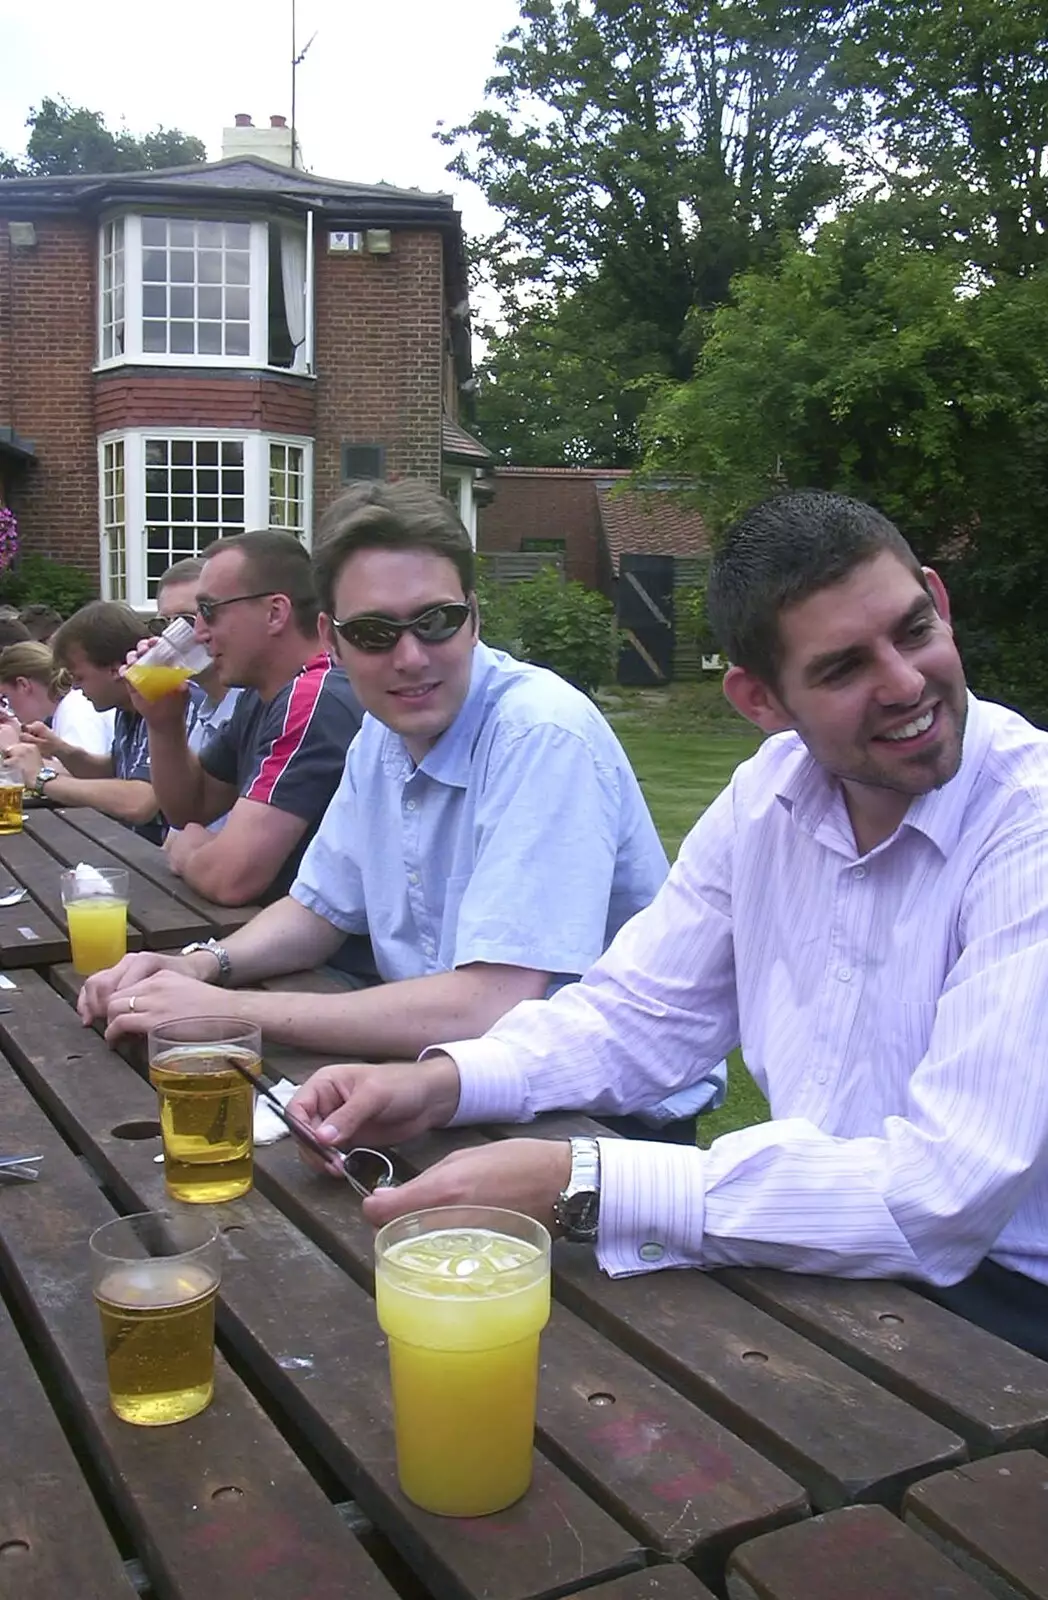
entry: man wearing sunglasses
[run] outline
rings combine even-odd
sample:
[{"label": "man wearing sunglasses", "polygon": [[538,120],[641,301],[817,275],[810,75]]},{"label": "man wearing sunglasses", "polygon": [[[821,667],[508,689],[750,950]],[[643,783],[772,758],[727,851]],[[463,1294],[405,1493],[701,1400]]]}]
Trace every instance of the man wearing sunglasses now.
[{"label": "man wearing sunglasses", "polygon": [[[299,862],[339,782],[347,748],[359,726],[360,711],[345,676],[322,647],[317,629],[318,611],[308,553],[290,533],[261,529],[214,542],[205,552],[199,575],[176,591],[164,590],[165,607],[192,607],[196,634],[212,655],[212,676],[219,686],[242,691],[229,719],[195,752],[182,715],[185,695],[177,692],[150,702],[131,694],[147,725],[154,786],[164,812],[177,832],[167,849],[172,866],[196,890],[225,905],[280,899],[293,881]],[[228,813],[220,835],[209,831],[209,825]]]},{"label": "man wearing sunglasses", "polygon": [[[325,637],[342,661],[367,716],[347,759],[344,776],[286,900],[265,909],[214,953],[195,953],[187,962],[141,954],[85,984],[79,1007],[84,1020],[107,1014],[111,1040],[169,1016],[220,1012],[259,1020],[270,1039],[348,1057],[385,1059],[414,1054],[448,1027],[476,1037],[520,1000],[538,998],[579,975],[634,913],[649,903],[667,873],[666,859],[628,760],[602,714],[583,694],[554,675],[491,650],[479,641],[472,546],[450,503],[422,483],[360,484],[333,505],[319,527],[314,565]],[[223,992],[206,984],[247,984],[327,962],[345,935],[369,932],[383,985],[343,995]],[[712,1085],[697,1094],[690,1111],[715,1092]]]}]

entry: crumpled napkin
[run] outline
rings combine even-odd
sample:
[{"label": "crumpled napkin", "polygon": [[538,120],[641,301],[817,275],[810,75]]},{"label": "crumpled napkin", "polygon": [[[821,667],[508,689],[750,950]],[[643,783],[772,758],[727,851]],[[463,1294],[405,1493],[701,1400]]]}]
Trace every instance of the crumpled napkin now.
[{"label": "crumpled napkin", "polygon": [[[263,1096],[257,1094],[254,1111],[254,1141],[256,1145],[268,1145],[288,1136],[288,1129],[267,1102]],[[287,1106],[299,1086],[290,1080],[282,1079],[271,1087],[271,1091],[283,1106]]]},{"label": "crumpled napkin", "polygon": [[110,884],[100,871],[87,863],[79,863],[74,870],[77,888],[82,892],[90,891],[95,894],[102,895],[111,895],[113,890]]}]

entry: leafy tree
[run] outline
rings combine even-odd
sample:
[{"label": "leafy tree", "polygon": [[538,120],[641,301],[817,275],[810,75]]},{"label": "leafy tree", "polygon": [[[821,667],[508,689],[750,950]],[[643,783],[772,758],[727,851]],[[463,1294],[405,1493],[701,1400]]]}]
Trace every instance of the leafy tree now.
[{"label": "leafy tree", "polygon": [[[568,433],[592,460],[612,427],[618,460],[630,453],[633,410],[603,395],[606,373],[624,389],[634,373],[686,378],[695,354],[684,332],[690,309],[722,302],[734,273],[776,253],[781,233],[803,229],[840,190],[840,172],[828,143],[838,111],[827,64],[840,31],[842,5],[805,0],[738,0],[730,6],[681,0],[523,0],[520,23],[500,50],[485,109],[443,138],[458,149],[451,169],[478,184],[507,221],[487,245],[484,264],[507,309],[508,331],[496,344],[478,407],[478,428],[486,439],[487,402],[509,391],[541,416],[550,382],[544,354],[577,349],[578,391],[570,386],[564,400]],[[509,450],[509,418],[494,406],[492,439]],[[526,431],[515,430],[516,449],[528,448]],[[595,391],[600,399],[595,416],[588,409]]]},{"label": "leafy tree", "polygon": [[0,178],[32,177],[153,170],[207,161],[206,147],[200,140],[177,129],[158,128],[145,136],[134,136],[125,130],[115,133],[107,128],[101,114],[84,107],[72,107],[66,100],[47,97],[29,113],[26,126],[31,130],[24,160],[0,155]]}]

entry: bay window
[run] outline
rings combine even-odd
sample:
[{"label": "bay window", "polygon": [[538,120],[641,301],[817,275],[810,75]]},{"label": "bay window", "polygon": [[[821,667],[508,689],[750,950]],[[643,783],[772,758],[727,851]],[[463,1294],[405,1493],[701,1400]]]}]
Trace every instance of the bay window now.
[{"label": "bay window", "polygon": [[294,219],[236,220],[149,215],[115,217],[102,223],[99,238],[98,366],[135,362],[169,366],[275,367],[300,373],[309,371],[305,232]]},{"label": "bay window", "polygon": [[153,605],[160,576],[176,561],[201,555],[214,540],[256,527],[285,528],[309,547],[311,527],[312,440],[231,431],[169,428],[132,430],[100,439],[102,579],[105,598],[123,599],[140,608]]}]

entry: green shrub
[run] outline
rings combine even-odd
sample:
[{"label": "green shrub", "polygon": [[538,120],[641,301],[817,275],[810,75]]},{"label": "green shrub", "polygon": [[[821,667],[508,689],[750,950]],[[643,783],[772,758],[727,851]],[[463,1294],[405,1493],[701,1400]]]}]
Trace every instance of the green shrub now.
[{"label": "green shrub", "polygon": [[1048,631],[1031,624],[1020,624],[991,634],[959,625],[957,632],[970,687],[978,695],[1014,708],[1038,726],[1048,726]]},{"label": "green shrub", "polygon": [[22,607],[32,604],[49,604],[65,618],[98,596],[97,581],[79,568],[65,565],[45,556],[33,553],[19,556],[15,563],[0,575],[0,603]]},{"label": "green shrub", "polygon": [[613,635],[613,609],[607,598],[577,582],[563,582],[555,566],[546,566],[530,578],[510,584],[496,585],[483,574],[478,582],[482,635],[487,643],[556,672],[591,696],[611,675]]}]

